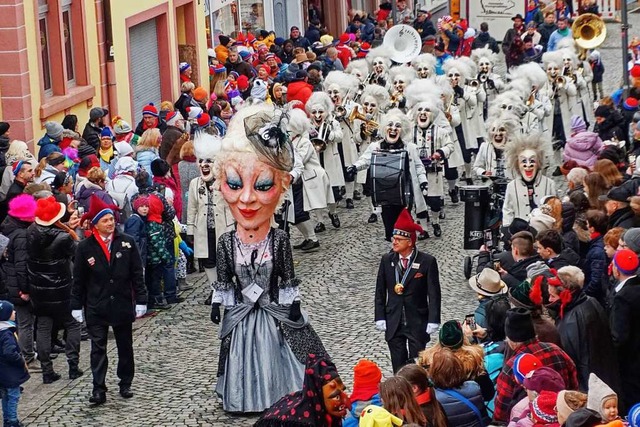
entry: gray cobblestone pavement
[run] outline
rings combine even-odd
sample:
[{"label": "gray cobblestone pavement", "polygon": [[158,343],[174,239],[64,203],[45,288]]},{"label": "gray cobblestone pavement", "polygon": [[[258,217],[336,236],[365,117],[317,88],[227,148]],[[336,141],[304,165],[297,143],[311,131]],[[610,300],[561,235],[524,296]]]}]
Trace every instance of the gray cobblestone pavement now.
[{"label": "gray cobblestone pavement", "polygon": [[[214,391],[219,344],[217,337],[218,328],[209,321],[209,307],[201,305],[208,291],[203,275],[197,274],[187,279],[197,287],[186,295],[186,301],[167,311],[134,323],[134,347],[136,362],[136,375],[133,385],[134,399],[124,400],[117,394],[115,341],[110,340],[107,404],[97,408],[90,407],[87,400],[92,388],[89,360],[89,342],[82,342],[81,366],[86,375],[75,381],[64,379],[50,385],[42,385],[41,374],[34,374],[25,385],[25,391],[20,404],[20,415],[27,426],[241,426],[252,425],[257,416],[237,416],[225,413]],[[335,231],[327,221],[327,232],[320,234],[321,250],[311,253],[294,252],[296,272],[302,281],[303,306],[310,314],[312,323],[334,360],[347,385],[351,384],[353,367],[360,357],[367,357],[379,362],[386,376],[391,374],[388,350],[382,334],[373,328],[373,299],[376,275],[380,258],[391,247],[384,241],[381,221],[375,224],[367,224],[368,210],[363,200],[356,203],[356,210],[339,209],[342,228]],[[418,247],[436,256],[439,264],[442,289],[442,321],[462,318],[475,309],[476,301],[462,274],[462,249],[463,203],[456,206],[446,204],[447,219],[442,221],[443,237],[418,243]],[[601,50],[606,69],[605,92],[614,91],[621,74],[619,27],[609,23],[609,38]],[[54,361],[56,370],[68,378],[64,354]],[[300,241],[300,234],[292,231],[292,244]],[[630,18],[632,23],[638,23],[640,16],[634,13]]]}]

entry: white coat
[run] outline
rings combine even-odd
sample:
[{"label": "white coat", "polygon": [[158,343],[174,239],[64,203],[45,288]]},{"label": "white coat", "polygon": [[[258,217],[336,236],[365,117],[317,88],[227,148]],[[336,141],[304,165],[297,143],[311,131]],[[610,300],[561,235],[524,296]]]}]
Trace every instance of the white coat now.
[{"label": "white coat", "polygon": [[[359,156],[366,152],[373,138],[371,137],[362,138],[360,131],[361,126],[364,122],[358,119],[354,120],[353,127],[354,131],[353,138],[355,143],[359,145]],[[356,179],[357,184],[366,184],[367,171],[366,169],[358,172]],[[371,119],[376,123],[380,124],[381,114],[379,113]],[[351,164],[355,164],[355,160],[354,162]]]},{"label": "white coat", "polygon": [[331,128],[326,141],[326,149],[319,155],[323,162],[324,168],[329,176],[332,187],[340,187],[345,185],[343,169],[338,149],[338,142],[342,141],[343,133],[340,124],[332,118],[328,118],[324,120],[331,120],[330,124]]},{"label": "white coat", "polygon": [[[499,175],[497,171],[498,161],[494,145],[490,141],[486,141],[481,144],[475,159],[474,165],[473,167],[474,171],[478,177],[484,177],[484,173],[487,171],[491,172],[491,177],[498,177]],[[504,166],[503,174],[504,178],[512,179],[511,172]],[[502,155],[502,162],[506,161],[504,154]]]},{"label": "white coat", "polygon": [[[566,139],[571,136],[571,117],[573,108],[577,102],[576,96],[577,94],[577,90],[571,78],[567,78],[565,87],[559,91],[559,97],[563,126]],[[553,98],[553,86],[548,80],[545,85],[541,90],[543,96],[547,96],[549,98],[552,105],[553,111],[550,115],[545,117],[544,124],[544,128],[549,130],[548,132],[552,133],[553,127],[553,120],[555,112],[555,102]]]},{"label": "white coat", "polygon": [[[515,218],[519,218],[528,222],[530,213],[532,209],[529,202],[529,198],[527,186],[522,179],[519,177],[510,182],[507,186],[503,208],[503,213],[502,226],[509,226]],[[538,172],[533,189],[534,193],[533,198],[537,206],[540,206],[541,200],[544,196],[557,195],[554,181]]]},{"label": "white coat", "polygon": [[359,126],[357,129],[354,123],[349,123],[348,120],[349,115],[355,107],[360,107],[355,103],[350,101],[345,104],[346,114],[343,120],[339,120],[340,125],[342,132],[342,146],[344,161],[344,166],[347,167],[353,164],[359,157],[359,155],[356,144],[354,140],[354,132],[359,133]]},{"label": "white coat", "polygon": [[[461,126],[465,141],[465,149],[478,149],[478,137],[482,137],[482,134],[477,123],[478,114],[482,115],[482,104],[478,102],[478,96],[474,91],[469,89],[469,87],[465,87],[463,96],[456,101],[460,112],[461,120]],[[484,124],[481,125],[484,129]]]},{"label": "white coat", "polygon": [[[194,235],[194,256],[197,258],[209,258],[208,248],[207,215],[208,190],[205,183],[200,176],[190,181],[187,212],[187,235]],[[219,191],[215,190],[213,195],[216,235],[217,240],[225,232],[233,230],[235,224],[235,220],[228,206]]]},{"label": "white coat", "polygon": [[592,129],[595,125],[595,118],[592,99],[589,90],[589,86],[585,78],[577,74],[576,80],[577,96],[577,101],[572,111],[572,115],[576,115],[582,117],[586,123],[589,123],[589,128]]},{"label": "white coat", "polygon": [[[410,142],[405,144],[405,149],[408,153],[409,157],[409,170],[412,183],[412,187],[414,196],[414,204],[416,209],[416,213],[421,213],[428,209],[420,188],[420,184],[427,182],[426,172],[423,164],[419,157],[416,144]],[[360,158],[354,165],[359,170],[367,170],[371,164],[372,154],[377,151],[385,151],[380,149],[380,141],[378,140],[370,144]]]},{"label": "white coat", "polygon": [[[434,121],[427,129],[425,138],[422,131],[418,126],[414,126],[414,141],[418,149],[419,157],[424,157],[431,158],[435,152],[439,151],[443,157],[442,160],[449,158],[454,150],[454,145],[450,133],[450,129],[441,126]],[[426,167],[427,178],[429,185],[427,197],[442,197],[444,194],[444,166],[440,164],[440,170],[437,172],[430,172]]]},{"label": "white coat", "polygon": [[449,122],[444,114],[439,115],[439,120],[447,123],[442,123],[442,125],[449,125],[449,130],[452,141],[454,145],[454,149],[449,158],[448,159],[448,168],[456,168],[464,165],[464,160],[461,146],[454,128],[460,125],[461,121],[459,108],[455,105],[451,105],[449,112],[451,116],[451,121]]},{"label": "white coat", "polygon": [[329,178],[325,170],[321,166],[317,152],[310,141],[307,133],[303,135],[297,135],[292,138],[293,147],[302,160],[304,167],[300,177],[303,185],[303,209],[308,212],[312,210],[326,208],[328,203],[335,203]]}]

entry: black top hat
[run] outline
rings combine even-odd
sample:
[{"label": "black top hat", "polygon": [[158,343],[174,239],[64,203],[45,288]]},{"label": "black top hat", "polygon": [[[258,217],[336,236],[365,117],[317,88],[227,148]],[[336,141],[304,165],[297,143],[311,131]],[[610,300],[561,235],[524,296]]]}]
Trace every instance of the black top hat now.
[{"label": "black top hat", "polygon": [[524,21],[524,19],[522,15],[520,14],[516,14],[515,16],[510,19],[513,21],[517,20],[515,19],[521,19],[519,20]]}]

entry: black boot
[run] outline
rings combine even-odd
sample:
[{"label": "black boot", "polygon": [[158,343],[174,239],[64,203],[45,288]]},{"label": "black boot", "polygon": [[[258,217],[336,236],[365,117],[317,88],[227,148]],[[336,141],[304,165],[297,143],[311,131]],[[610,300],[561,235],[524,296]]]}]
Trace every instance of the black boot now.
[{"label": "black boot", "polygon": [[89,402],[94,405],[100,405],[105,403],[106,401],[106,393],[102,391],[93,391],[91,397],[89,398]]},{"label": "black boot", "polygon": [[368,219],[368,223],[373,223],[377,222],[378,218],[376,214],[374,213],[372,213]]},{"label": "black boot", "polygon": [[81,377],[84,373],[84,371],[80,370],[77,365],[70,365],[69,368],[69,378],[70,380],[74,380]]},{"label": "black boot", "polygon": [[443,210],[441,210],[438,214],[438,218],[441,220],[445,219],[446,217],[445,211]]},{"label": "black boot", "polygon": [[316,249],[320,247],[319,241],[313,241],[309,239],[309,240],[305,241],[307,242],[301,249],[301,250],[306,251],[311,251]]},{"label": "black boot", "polygon": [[353,199],[346,199],[346,209],[354,209]]},{"label": "black boot", "polygon": [[450,199],[451,197],[451,202],[455,204],[459,202],[458,187],[454,187],[454,189],[449,191]]},{"label": "black boot", "polygon": [[353,199],[354,200],[358,201],[361,200],[361,196],[359,192],[356,190],[354,190]]},{"label": "black boot", "polygon": [[326,229],[325,225],[321,222],[319,222],[315,227],[314,229],[315,233],[318,233],[326,231]]},{"label": "black boot", "polygon": [[293,249],[301,249],[306,245],[309,240],[310,239],[304,239],[302,242],[296,245],[293,245]]},{"label": "black boot", "polygon": [[329,213],[329,217],[334,228],[340,228],[341,225],[340,220],[337,214],[333,214]]},{"label": "black boot", "polygon": [[433,225],[434,235],[435,237],[439,237],[442,235],[442,231],[440,225],[434,223]]},{"label": "black boot", "polygon": [[430,238],[430,237],[429,233],[425,230],[425,231],[419,234],[416,240],[423,241]]},{"label": "black boot", "polygon": [[50,384],[61,379],[61,375],[53,371],[49,372],[51,373],[43,373],[43,383],[46,384]]}]

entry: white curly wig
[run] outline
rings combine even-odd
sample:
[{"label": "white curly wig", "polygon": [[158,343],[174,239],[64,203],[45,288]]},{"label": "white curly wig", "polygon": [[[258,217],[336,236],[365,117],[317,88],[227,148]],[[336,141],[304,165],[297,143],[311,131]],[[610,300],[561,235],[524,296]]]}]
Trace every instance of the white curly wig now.
[{"label": "white curly wig", "polygon": [[511,69],[508,75],[508,78],[512,83],[516,81],[525,81],[529,87],[529,88],[534,85],[540,87],[546,82],[548,78],[544,69],[538,63],[530,62]]},{"label": "white curly wig", "polygon": [[347,74],[355,75],[361,83],[365,80],[370,71],[369,63],[364,59],[357,59],[349,62],[345,70]]},{"label": "white curly wig", "polygon": [[417,58],[413,60],[411,64],[413,68],[417,70],[418,67],[422,66],[426,66],[430,70],[430,74],[434,76],[437,60],[433,54],[425,53],[424,54],[420,54]]},{"label": "white curly wig", "polygon": [[318,105],[322,106],[326,112],[332,112],[334,109],[334,105],[331,99],[327,93],[323,92],[313,92],[309,98],[306,103],[305,108],[308,114],[310,114],[313,108]]},{"label": "white curly wig", "polygon": [[[463,84],[466,79],[471,79],[476,77],[477,73],[477,68],[474,62],[467,58],[473,65],[473,67],[469,66],[469,62],[463,60],[463,58],[458,58],[445,61],[443,67],[446,76],[450,71],[454,69],[458,71],[461,76],[460,83]],[[445,81],[444,83],[449,84]]]},{"label": "white curly wig", "polygon": [[513,176],[518,176],[519,172],[519,154],[525,150],[532,150],[537,153],[538,167],[539,171],[543,171],[546,167],[547,159],[552,158],[551,145],[549,140],[540,133],[533,133],[531,134],[519,134],[510,140],[505,149],[505,155],[507,167],[511,170]]},{"label": "white curly wig", "polygon": [[294,108],[289,113],[289,119],[287,127],[292,136],[301,135],[307,133],[311,127],[311,123],[304,111]]},{"label": "white curly wig", "polygon": [[411,67],[401,65],[399,66],[395,66],[390,69],[390,78],[391,84],[398,78],[402,79],[408,86],[416,77],[416,71]]},{"label": "white curly wig", "polygon": [[438,108],[442,109],[442,101],[441,97],[443,93],[443,87],[435,84],[431,81],[427,79],[415,79],[405,90],[405,95],[407,102],[407,107],[410,108],[419,103],[426,102],[439,106]]},{"label": "white curly wig", "polygon": [[554,63],[560,67],[561,69],[563,64],[562,60],[563,58],[563,53],[560,51],[553,51],[551,52],[546,52],[542,55],[542,59],[544,66],[545,71],[546,69],[549,65],[549,64]]},{"label": "white curly wig", "polygon": [[506,129],[510,139],[519,133],[521,126],[521,120],[516,114],[511,111],[502,110],[502,112],[498,115],[487,118],[486,124],[486,128],[489,133],[494,126],[504,126]]},{"label": "white curly wig", "polygon": [[393,50],[387,46],[383,45],[378,46],[378,47],[371,49],[365,58],[369,64],[370,70],[375,59],[380,57],[383,58],[387,71],[391,65],[391,61],[390,57],[393,55]]},{"label": "white curly wig", "polygon": [[375,98],[379,111],[383,111],[386,107],[389,102],[390,98],[389,92],[383,87],[378,85],[367,85],[363,91],[361,98],[361,104],[366,98],[370,97]]},{"label": "white curly wig", "polygon": [[490,49],[486,47],[482,47],[484,48],[479,48],[472,50],[471,55],[471,59],[478,65],[481,59],[486,58],[493,66],[498,59],[498,55]]},{"label": "white curly wig", "polygon": [[344,97],[348,91],[352,97],[357,90],[359,83],[358,77],[352,74],[349,74],[342,71],[335,70],[328,73],[328,74],[324,80],[324,86],[325,90],[329,90],[332,86],[336,86],[340,93]]},{"label": "white curly wig", "polygon": [[384,114],[381,119],[379,124],[381,128],[380,130],[384,132],[383,130],[387,123],[394,121],[398,121],[402,124],[402,128],[401,139],[406,143],[411,141],[411,123],[407,115],[397,108],[393,108]]},{"label": "white curly wig", "polygon": [[[490,104],[488,112],[488,117],[499,117],[504,110],[512,110],[516,114],[521,117],[525,114],[525,91],[524,89],[519,90],[511,89],[497,95],[493,102]],[[528,97],[529,90],[526,94]],[[509,108],[504,108],[506,106]]]}]

